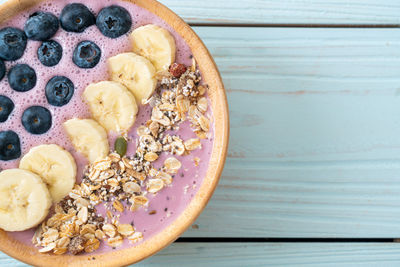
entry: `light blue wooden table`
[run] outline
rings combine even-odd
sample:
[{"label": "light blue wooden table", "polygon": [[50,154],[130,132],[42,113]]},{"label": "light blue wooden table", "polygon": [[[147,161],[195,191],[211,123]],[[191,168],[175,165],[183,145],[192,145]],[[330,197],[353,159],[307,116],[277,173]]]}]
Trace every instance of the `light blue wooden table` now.
[{"label": "light blue wooden table", "polygon": [[[225,170],[219,186],[209,205],[192,228],[187,231],[181,240],[137,266],[400,266],[400,244],[393,241],[400,236],[400,0],[202,0],[163,0],[162,2],[189,22],[207,45],[220,68],[227,89],[231,119],[231,136],[229,153]],[[26,266],[1,253],[0,266]]]}]

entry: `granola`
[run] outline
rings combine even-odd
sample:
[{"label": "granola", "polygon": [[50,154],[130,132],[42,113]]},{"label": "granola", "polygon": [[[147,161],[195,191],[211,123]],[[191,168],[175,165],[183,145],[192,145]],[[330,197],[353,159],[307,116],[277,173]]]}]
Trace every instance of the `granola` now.
[{"label": "granola", "polygon": [[[145,207],[149,204],[148,194],[155,194],[173,183],[173,176],[182,167],[182,163],[174,156],[186,156],[192,151],[201,148],[201,139],[205,139],[210,128],[210,121],[207,115],[208,104],[205,96],[206,90],[205,86],[200,85],[201,77],[193,61],[193,67],[187,68],[180,64],[172,64],[170,72],[158,74],[159,81],[157,91],[145,102],[152,107],[150,119],[146,124],[137,128],[138,138],[136,152],[133,156],[122,156],[116,152],[112,152],[106,157],[87,166],[81,183],[75,185],[70,194],[55,206],[55,213],[38,227],[32,241],[37,246],[41,247],[40,252],[52,252],[59,255],[66,253],[76,254],[84,252],[90,253],[98,249],[102,240],[111,247],[118,247],[127,239],[133,244],[143,239],[143,234],[137,231],[132,224],[119,224],[120,214],[127,210],[133,213],[141,207]],[[179,136],[164,132],[179,130],[179,125],[186,120],[190,121],[190,126],[198,137],[186,140],[182,140]],[[163,166],[159,169],[154,168],[153,164],[162,153],[167,153],[171,155],[164,162]],[[100,204],[104,204],[106,208],[106,216],[98,215],[95,207]],[[196,158],[194,164],[199,165],[200,159]],[[154,214],[156,210],[149,213]]]}]

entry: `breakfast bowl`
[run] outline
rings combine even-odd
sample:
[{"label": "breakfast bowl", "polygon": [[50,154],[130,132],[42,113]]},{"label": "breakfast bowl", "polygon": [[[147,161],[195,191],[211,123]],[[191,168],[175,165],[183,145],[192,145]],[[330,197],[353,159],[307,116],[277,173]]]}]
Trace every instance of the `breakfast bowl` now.
[{"label": "breakfast bowl", "polygon": [[[48,249],[49,246],[42,245],[41,249],[29,242],[26,242],[27,238],[37,234],[38,230],[29,230],[21,233],[15,232],[19,230],[16,225],[10,227],[12,233],[6,231],[0,230],[0,249],[5,253],[23,262],[37,266],[118,266],[126,265],[138,262],[156,253],[174,241],[190,226],[203,210],[210,199],[216,187],[222,171],[226,157],[229,135],[229,129],[228,106],[223,83],[215,63],[212,57],[203,43],[191,28],[178,16],[166,7],[154,0],[132,0],[120,1],[116,0],[96,1],[72,1],[58,0],[50,1],[28,0],[8,0],[0,5],[0,28],[15,26],[19,28],[23,28],[24,24],[19,23],[17,18],[20,14],[24,14],[23,19],[26,20],[37,15],[36,11],[39,11],[44,8],[52,11],[59,17],[62,7],[68,4],[77,2],[87,5],[96,14],[105,7],[116,4],[123,6],[131,12],[132,19],[134,23],[129,32],[140,27],[153,23],[162,25],[172,34],[176,41],[177,51],[177,61],[185,57],[186,62],[192,61],[193,65],[184,67],[176,65],[185,69],[177,77],[173,69],[171,70],[172,63],[167,69],[168,75],[172,75],[171,80],[178,82],[178,77],[184,73],[197,73],[201,76],[201,87],[208,89],[200,94],[206,94],[201,101],[199,97],[192,103],[188,101],[188,105],[199,105],[199,101],[209,109],[208,113],[210,122],[207,126],[210,130],[211,134],[203,138],[209,140],[202,148],[200,141],[197,149],[202,157],[195,157],[197,152],[191,150],[184,146],[182,154],[176,151],[170,154],[174,154],[192,156],[191,161],[195,161],[195,164],[189,166],[182,165],[182,170],[175,172],[175,176],[166,174],[172,182],[165,183],[171,183],[170,187],[173,189],[175,181],[183,181],[186,179],[192,179],[185,185],[181,182],[177,182],[185,191],[180,190],[179,194],[186,194],[189,190],[188,197],[173,196],[160,193],[156,196],[157,192],[149,190],[149,195],[155,193],[154,199],[160,196],[167,196],[165,202],[170,201],[170,198],[174,198],[178,207],[175,211],[175,214],[171,215],[170,210],[166,207],[161,210],[151,209],[151,203],[145,208],[141,207],[139,212],[150,214],[150,218],[157,218],[157,222],[152,224],[152,234],[148,236],[144,233],[144,238],[133,244],[127,244],[118,247],[111,246],[113,249],[101,249],[94,251],[85,248],[86,253],[80,253],[74,256],[66,250],[56,254],[54,247]],[[117,42],[104,44],[99,47],[95,46],[98,54],[102,53],[102,58],[93,63],[93,60],[84,62],[75,58],[77,47],[74,51],[73,48],[82,45],[81,49],[77,56],[86,57],[85,46],[86,36],[81,40],[74,35],[75,33],[68,35],[74,41],[73,45],[69,42],[63,42],[67,35],[54,35],[57,42],[61,43],[64,48],[65,52],[62,59],[58,59],[59,64],[55,71],[44,68],[40,63],[33,63],[21,56],[17,58],[7,58],[0,52],[0,58],[6,61],[7,75],[0,84],[0,96],[3,92],[10,92],[10,98],[14,99],[14,110],[10,118],[15,119],[22,117],[22,125],[17,127],[15,131],[20,135],[22,147],[20,153],[22,158],[17,157],[13,158],[15,162],[9,164],[0,162],[0,168],[5,170],[18,167],[22,169],[21,165],[26,165],[25,170],[34,172],[29,164],[22,164],[22,162],[32,161],[26,155],[35,153],[33,147],[45,144],[51,144],[57,140],[58,130],[52,130],[51,127],[57,127],[63,125],[68,133],[68,135],[72,135],[64,121],[58,124],[57,120],[73,120],[69,117],[70,112],[60,112],[61,106],[72,106],[68,109],[75,110],[81,109],[75,104],[82,102],[82,105],[86,105],[79,97],[83,98],[87,101],[94,94],[89,94],[90,87],[96,87],[96,92],[103,88],[104,83],[100,84],[99,78],[89,81],[92,74],[97,76],[96,71],[89,72],[96,64],[107,66],[113,68],[126,58],[114,58],[115,63],[112,63],[111,57],[116,57],[118,52],[129,52],[132,48],[129,46],[119,49],[125,39],[112,39],[117,37],[108,32],[104,34],[113,40],[120,40]],[[50,110],[49,114],[53,115],[53,124],[43,131],[43,128],[35,128],[31,125],[26,125],[24,121],[24,115],[28,116],[26,110],[18,111],[18,108],[26,105],[19,102],[20,96],[25,93],[24,99],[28,98],[32,99],[27,106],[34,104],[41,103]],[[15,66],[15,60],[19,65],[25,64],[32,65],[37,71],[37,82],[35,77],[35,85],[30,86],[33,88],[19,90],[13,87],[12,82],[13,77],[12,72]],[[70,76],[71,79],[75,84],[75,95],[69,94],[66,102],[71,101],[71,103],[65,103],[49,96],[47,90],[50,84],[58,82],[60,75]],[[138,99],[136,93],[133,97],[129,94],[126,98],[138,103],[135,110],[136,125],[132,120],[129,128],[135,128],[135,132],[148,126],[143,119],[150,119],[150,114],[154,122],[152,110],[142,107],[141,104],[150,105],[151,96]],[[44,51],[39,47],[40,42],[51,38],[48,37],[43,39],[35,33],[35,29],[41,26],[35,26],[31,33],[25,28],[29,40],[27,46],[25,54],[34,55],[36,61],[36,51]],[[74,173],[78,177],[91,168],[96,169],[99,163],[99,157],[92,162],[88,155],[87,156],[92,165],[82,166],[78,164]],[[110,120],[100,116],[96,116],[96,110],[89,102],[90,111],[94,118],[102,126],[107,129]],[[121,79],[122,86],[113,84],[107,82],[107,86],[114,86],[115,91],[125,92],[129,85],[125,84],[121,74],[114,76],[113,81]],[[112,208],[118,211],[120,207],[125,214],[120,217],[126,219],[135,218],[135,212],[129,213],[124,208],[120,202],[116,206],[117,199],[112,204]],[[91,36],[99,45],[105,37],[101,35],[103,31],[97,22],[100,32],[96,30],[91,31]],[[82,155],[76,152],[77,148],[76,142],[78,141],[71,138],[73,145],[69,145],[68,151],[73,155],[75,159],[80,159]],[[54,212],[55,198],[58,192],[53,192],[51,189],[47,194],[49,198],[53,197],[53,203],[49,202],[45,205],[52,206],[49,217]],[[5,122],[5,124],[0,123],[0,133],[6,130],[17,123],[9,123]],[[203,171],[196,171],[196,175],[184,175],[185,169],[190,174],[190,170],[200,165]],[[108,136],[109,143],[115,142],[116,149],[118,141],[121,137],[113,136]],[[42,100],[35,96],[40,90],[45,91],[46,87],[46,99],[44,95]],[[111,162],[110,155],[114,155],[119,158],[117,150],[106,157]],[[3,89],[6,83],[8,81],[13,90],[9,89]],[[105,25],[116,24],[114,20],[105,21]],[[25,130],[33,134],[35,137],[26,137]],[[109,218],[110,223],[120,216],[114,217],[111,214]],[[114,230],[118,233],[119,229],[119,225],[116,221]],[[62,81],[69,86],[72,82],[68,79]],[[115,233],[107,236],[108,240],[115,237]],[[162,217],[157,217],[161,212],[165,212],[166,216]],[[42,221],[32,225],[36,228],[43,221],[43,217]],[[125,134],[123,138],[130,140],[129,134]],[[152,153],[157,159],[161,155],[161,151],[156,155]],[[74,71],[75,65],[80,67],[79,71]],[[136,137],[140,140],[143,136],[138,133]],[[73,79],[72,76],[79,77],[79,82]],[[54,153],[49,150],[55,147],[47,147],[46,151]],[[42,186],[49,185],[50,182],[45,181]],[[180,199],[185,199],[186,203],[179,203]],[[64,215],[69,216],[69,211],[67,208]],[[76,216],[84,216],[82,212],[78,212]],[[30,142],[33,144],[29,147],[23,147]],[[46,59],[40,59],[41,63],[45,64]],[[114,130],[119,131],[122,123]],[[140,21],[139,25],[135,25],[135,20]],[[94,143],[98,151],[99,143]],[[201,122],[199,127],[205,131]],[[115,193],[113,197],[117,198],[119,193]],[[140,222],[136,225],[140,231]],[[47,130],[50,132],[42,135],[40,135]],[[149,189],[149,182],[144,186]],[[61,25],[65,29],[69,27],[66,25]],[[64,129],[59,131],[66,135]],[[160,171],[155,168],[151,169],[156,172]],[[100,227],[104,228],[105,224],[101,223]],[[158,220],[166,222],[158,224]],[[86,213],[85,221],[89,220]],[[69,200],[76,201],[71,196]],[[149,163],[154,160],[146,159]],[[151,61],[154,65],[157,69],[156,63]],[[28,110],[31,112],[39,112],[34,110]],[[83,224],[79,221],[78,227]],[[97,83],[94,85],[89,85],[89,83]],[[138,53],[143,52],[139,48]],[[109,101],[105,97],[103,101]],[[202,155],[201,150],[206,151]],[[99,72],[104,71],[101,67]],[[189,160],[183,161],[188,164]],[[65,172],[71,171],[66,168]],[[141,124],[137,121],[143,120]],[[156,201],[163,203],[160,199]],[[178,192],[171,189],[171,192]],[[51,29],[51,25],[46,27]],[[76,32],[81,32],[79,28]],[[82,41],[77,46],[78,41]],[[112,49],[114,45],[117,49]],[[75,57],[71,59],[73,53]],[[90,75],[86,75],[87,70]],[[56,92],[60,95],[60,90]],[[192,99],[191,94],[188,98]],[[97,26],[93,24],[92,28]],[[14,73],[20,73],[15,70]],[[139,108],[139,112],[136,118],[136,116]],[[40,176],[42,173],[36,173]],[[55,211],[57,214],[57,205]],[[2,218],[0,213],[0,222]],[[134,223],[132,219],[132,228]],[[162,168],[161,169],[165,167],[165,162]],[[61,27],[58,31],[62,31]],[[35,99],[39,99],[37,103]],[[179,131],[179,127],[175,128]],[[91,230],[87,227],[87,231]],[[153,199],[153,196],[148,198]],[[85,211],[87,214],[87,207]],[[119,179],[118,182],[122,183]],[[155,185],[156,181],[152,184]]]}]

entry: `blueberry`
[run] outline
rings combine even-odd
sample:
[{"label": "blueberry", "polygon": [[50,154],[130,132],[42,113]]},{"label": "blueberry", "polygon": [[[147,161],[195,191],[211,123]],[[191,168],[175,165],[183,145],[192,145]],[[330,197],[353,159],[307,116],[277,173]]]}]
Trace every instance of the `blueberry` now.
[{"label": "blueberry", "polygon": [[35,87],[37,79],[35,71],[29,66],[26,64],[18,64],[13,67],[12,67],[8,73],[8,81],[12,89],[19,92],[25,92],[30,90],[34,87]]},{"label": "blueberry", "polygon": [[17,134],[13,131],[1,131],[0,134],[0,160],[4,161],[13,160],[19,158],[21,155],[20,140]]},{"label": "blueberry", "polygon": [[2,95],[0,95],[0,122],[4,122],[6,121],[13,110],[14,108],[14,104],[12,100],[6,96]]},{"label": "blueberry", "polygon": [[59,22],[57,17],[51,13],[38,11],[32,14],[29,18],[25,24],[24,29],[26,36],[30,39],[38,41],[44,41],[49,39],[54,36],[57,31],[59,27]]},{"label": "blueberry", "polygon": [[3,79],[6,73],[6,68],[5,64],[1,59],[0,62],[0,81]]},{"label": "blueberry", "polygon": [[50,41],[46,41],[42,43],[40,47],[38,49],[37,54],[39,59],[42,64],[49,67],[54,66],[58,64],[62,57],[63,50],[61,46],[58,42],[51,40]]},{"label": "blueberry", "polygon": [[128,11],[120,6],[113,5],[102,9],[98,15],[96,20],[96,24],[101,33],[107,37],[112,38],[116,38],[121,36],[129,31],[132,25],[132,20],[130,15]]},{"label": "blueberry", "polygon": [[94,43],[90,41],[81,41],[77,46],[74,51],[73,56],[73,61],[78,67],[83,68],[92,68],[96,66],[100,60],[101,56],[101,51],[99,47]]},{"label": "blueberry", "polygon": [[52,122],[52,118],[51,114],[49,110],[43,107],[39,106],[31,106],[25,110],[22,116],[22,123],[25,129],[29,132],[33,134],[42,134],[46,132],[51,128]]},{"label": "blueberry", "polygon": [[56,76],[49,80],[49,81],[46,86],[45,91],[46,98],[50,105],[57,106],[63,106],[67,104],[70,100],[72,97],[74,93],[74,85],[71,80],[66,77],[62,76]]},{"label": "blueberry", "polygon": [[80,33],[90,26],[95,24],[96,19],[94,15],[85,5],[78,3],[73,3],[64,7],[61,13],[60,18],[60,22],[61,26],[65,31],[72,32],[76,32]]},{"label": "blueberry", "polygon": [[11,61],[16,60],[22,57],[26,48],[27,44],[27,38],[24,32],[20,30],[15,28],[8,27],[0,30],[0,58],[7,61]]}]

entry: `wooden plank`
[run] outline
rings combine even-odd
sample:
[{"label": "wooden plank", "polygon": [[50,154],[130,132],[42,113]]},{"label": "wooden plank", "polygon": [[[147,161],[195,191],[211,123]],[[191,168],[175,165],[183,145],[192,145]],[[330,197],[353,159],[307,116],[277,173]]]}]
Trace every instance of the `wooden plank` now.
[{"label": "wooden plank", "polygon": [[399,24],[400,2],[393,0],[333,0],[329,1],[313,0],[284,0],[280,1],[270,0],[220,0],[216,1],[212,0],[205,0],[201,1],[193,0],[159,0],[164,4],[181,16],[189,23],[200,24],[208,23],[215,24],[359,24]]},{"label": "wooden plank", "polygon": [[397,244],[392,244],[372,243],[368,244],[356,243],[242,243],[175,243],[152,258],[146,260],[138,265],[143,267],[152,266],[209,266],[211,267],[230,266],[304,266],[399,266],[400,262],[400,246]]},{"label": "wooden plank", "polygon": [[221,70],[228,93],[231,118],[231,135],[229,155],[222,179],[211,202],[196,223],[195,227],[186,232],[185,237],[400,237],[400,31],[390,29],[230,28],[197,27],[196,30],[208,46]]},{"label": "wooden plank", "polygon": [[[229,266],[308,266],[312,265],[321,266],[399,266],[400,262],[400,246],[395,243],[242,243],[175,243],[164,250],[152,257],[134,266],[146,267],[155,266],[163,266],[167,267],[182,266],[208,266],[212,267]],[[0,266],[4,266],[23,267],[28,266],[9,257],[1,253],[0,256]]]}]

